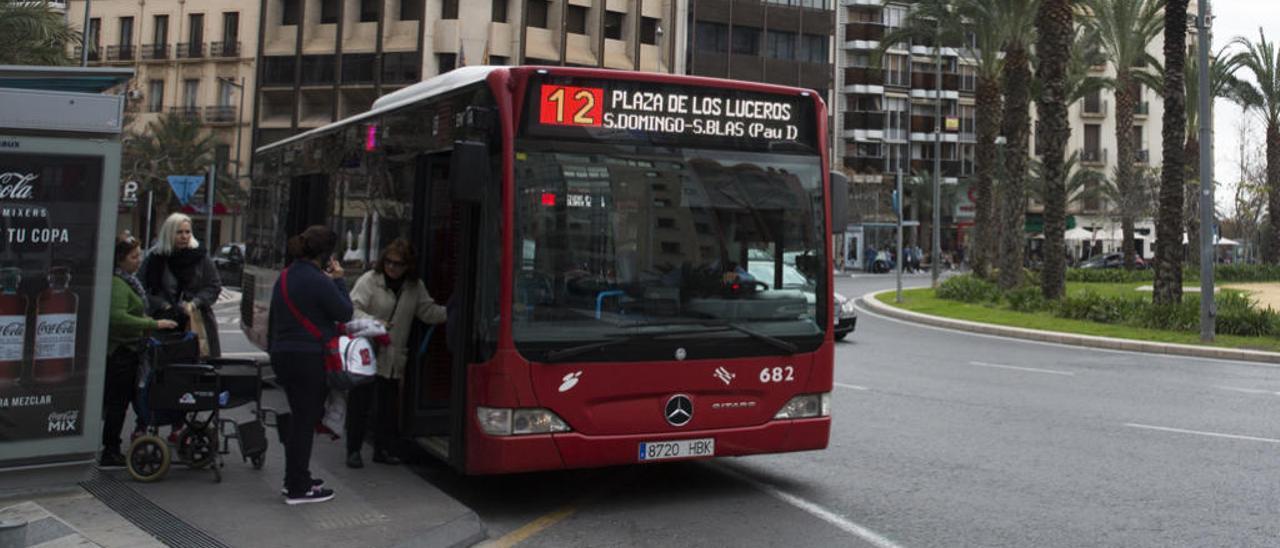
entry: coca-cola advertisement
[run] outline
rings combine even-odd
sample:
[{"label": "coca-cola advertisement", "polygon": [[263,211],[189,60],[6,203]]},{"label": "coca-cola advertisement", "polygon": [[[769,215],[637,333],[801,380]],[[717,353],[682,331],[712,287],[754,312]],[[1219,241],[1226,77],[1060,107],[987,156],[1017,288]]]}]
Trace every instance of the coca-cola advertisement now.
[{"label": "coca-cola advertisement", "polygon": [[0,442],[82,435],[84,428],[87,374],[90,368],[103,366],[104,356],[88,356],[89,338],[87,327],[91,323],[95,272],[100,268],[112,268],[95,262],[100,223],[99,210],[103,166],[101,157],[41,154],[0,154]]}]

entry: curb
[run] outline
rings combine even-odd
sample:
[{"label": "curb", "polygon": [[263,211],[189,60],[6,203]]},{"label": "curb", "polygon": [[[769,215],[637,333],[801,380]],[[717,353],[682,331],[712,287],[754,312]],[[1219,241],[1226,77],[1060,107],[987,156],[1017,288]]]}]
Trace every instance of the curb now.
[{"label": "curb", "polygon": [[923,314],[900,309],[880,302],[875,296],[895,290],[891,289],[866,293],[857,301],[865,308],[873,312],[898,319],[948,329],[1028,340],[1094,348],[1204,358],[1257,362],[1269,364],[1280,364],[1280,353],[1272,352],[1168,343],[1163,343],[1037,330],[973,322]]}]

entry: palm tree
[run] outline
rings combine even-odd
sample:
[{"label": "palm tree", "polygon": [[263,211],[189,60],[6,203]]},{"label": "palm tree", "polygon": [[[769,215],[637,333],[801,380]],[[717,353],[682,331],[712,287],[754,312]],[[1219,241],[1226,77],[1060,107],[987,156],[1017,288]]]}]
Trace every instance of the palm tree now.
[{"label": "palm tree", "polygon": [[1263,246],[1264,261],[1271,264],[1280,263],[1280,58],[1273,43],[1267,41],[1265,34],[1260,27],[1258,42],[1253,42],[1241,36],[1232,41],[1245,49],[1234,57],[1240,65],[1250,70],[1257,81],[1255,91],[1262,100],[1260,106],[1266,121],[1266,183],[1270,230],[1269,235]]},{"label": "palm tree", "polygon": [[1162,126],[1162,149],[1163,159],[1156,228],[1156,250],[1153,302],[1157,304],[1176,304],[1182,301],[1183,227],[1183,196],[1185,175],[1186,99],[1185,67],[1186,63],[1186,35],[1188,0],[1167,0],[1165,8],[1164,35],[1163,111]]},{"label": "palm tree", "polygon": [[[1162,82],[1146,71],[1134,68],[1148,66],[1158,67],[1159,63],[1147,52],[1147,48],[1163,27],[1163,0],[1082,0],[1090,15],[1085,21],[1089,31],[1097,40],[1105,57],[1114,68],[1116,75],[1110,82],[1116,97],[1116,116],[1117,166],[1115,172],[1115,185],[1122,195],[1134,188],[1135,156],[1132,128],[1138,100],[1136,92],[1140,83],[1156,88],[1162,87]],[[1125,269],[1133,269],[1135,264],[1134,227],[1136,216],[1130,208],[1121,208],[1121,217]]]},{"label": "palm tree", "polygon": [[[139,181],[147,190],[151,190],[162,196],[170,196],[165,209],[171,211],[179,208],[176,198],[168,192],[167,176],[172,175],[192,175],[205,173],[213,160],[215,147],[214,137],[203,130],[199,121],[174,114],[165,114],[147,124],[145,131],[138,133],[130,133],[124,140],[124,150],[121,169],[123,178]],[[217,188],[225,194],[231,186],[229,179],[225,185],[220,177]]]},{"label": "palm tree", "polygon": [[996,24],[1004,31],[1003,49],[1002,83],[1005,99],[1001,130],[1006,140],[1008,149],[1004,166],[1005,176],[1000,188],[1000,225],[999,286],[1004,289],[1014,288],[1021,283],[1024,252],[1026,201],[1026,178],[1030,152],[1029,147],[1031,90],[1030,50],[1036,34],[1035,23],[1040,0],[989,0],[981,3],[985,10],[973,19],[984,24]]},{"label": "palm tree", "polygon": [[0,0],[0,65],[65,65],[73,63],[68,54],[70,47],[81,43],[81,34],[70,27],[61,13],[54,10],[48,3],[19,0]]},{"label": "palm tree", "polygon": [[[1199,178],[1199,87],[1199,57],[1191,54],[1187,59],[1185,75],[1186,101],[1186,134],[1184,150],[1187,178],[1184,194],[1184,222],[1187,239],[1191,249],[1195,249],[1199,241]],[[1234,72],[1241,66],[1238,59],[1228,51],[1230,46],[1225,46],[1210,57],[1209,90],[1211,99],[1227,98],[1247,109],[1260,106],[1263,101],[1254,87],[1236,77]],[[1188,252],[1183,261],[1193,265],[1199,265],[1199,252]]]},{"label": "palm tree", "polygon": [[1065,150],[1071,132],[1067,110],[1070,101],[1068,83],[1071,50],[1075,35],[1072,0],[1042,0],[1036,19],[1038,63],[1036,74],[1041,88],[1036,101],[1041,129],[1037,136],[1038,144],[1042,144],[1042,168],[1044,207],[1044,261],[1041,273],[1041,293],[1047,299],[1059,299],[1065,291],[1065,242],[1067,194],[1065,184],[1066,175]]}]

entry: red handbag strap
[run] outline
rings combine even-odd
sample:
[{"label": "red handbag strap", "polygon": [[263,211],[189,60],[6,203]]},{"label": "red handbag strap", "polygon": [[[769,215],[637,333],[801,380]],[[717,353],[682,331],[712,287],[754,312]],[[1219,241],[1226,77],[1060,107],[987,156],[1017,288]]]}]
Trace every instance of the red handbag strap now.
[{"label": "red handbag strap", "polygon": [[299,311],[290,299],[287,284],[287,275],[290,269],[284,269],[281,274],[281,292],[285,303],[295,318],[306,330],[322,344],[326,342],[322,334],[316,326]]}]

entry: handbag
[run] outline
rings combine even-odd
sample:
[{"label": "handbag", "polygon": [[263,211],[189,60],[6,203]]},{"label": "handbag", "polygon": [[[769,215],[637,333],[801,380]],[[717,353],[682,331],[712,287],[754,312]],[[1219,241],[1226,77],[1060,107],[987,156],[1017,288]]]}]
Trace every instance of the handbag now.
[{"label": "handbag", "polygon": [[336,336],[326,339],[316,326],[297,309],[289,296],[287,285],[287,275],[290,270],[286,269],[281,273],[280,281],[283,300],[296,320],[322,345],[327,384],[333,389],[346,390],[373,380],[373,375],[362,375],[355,371],[348,369],[340,349],[341,336]]}]

